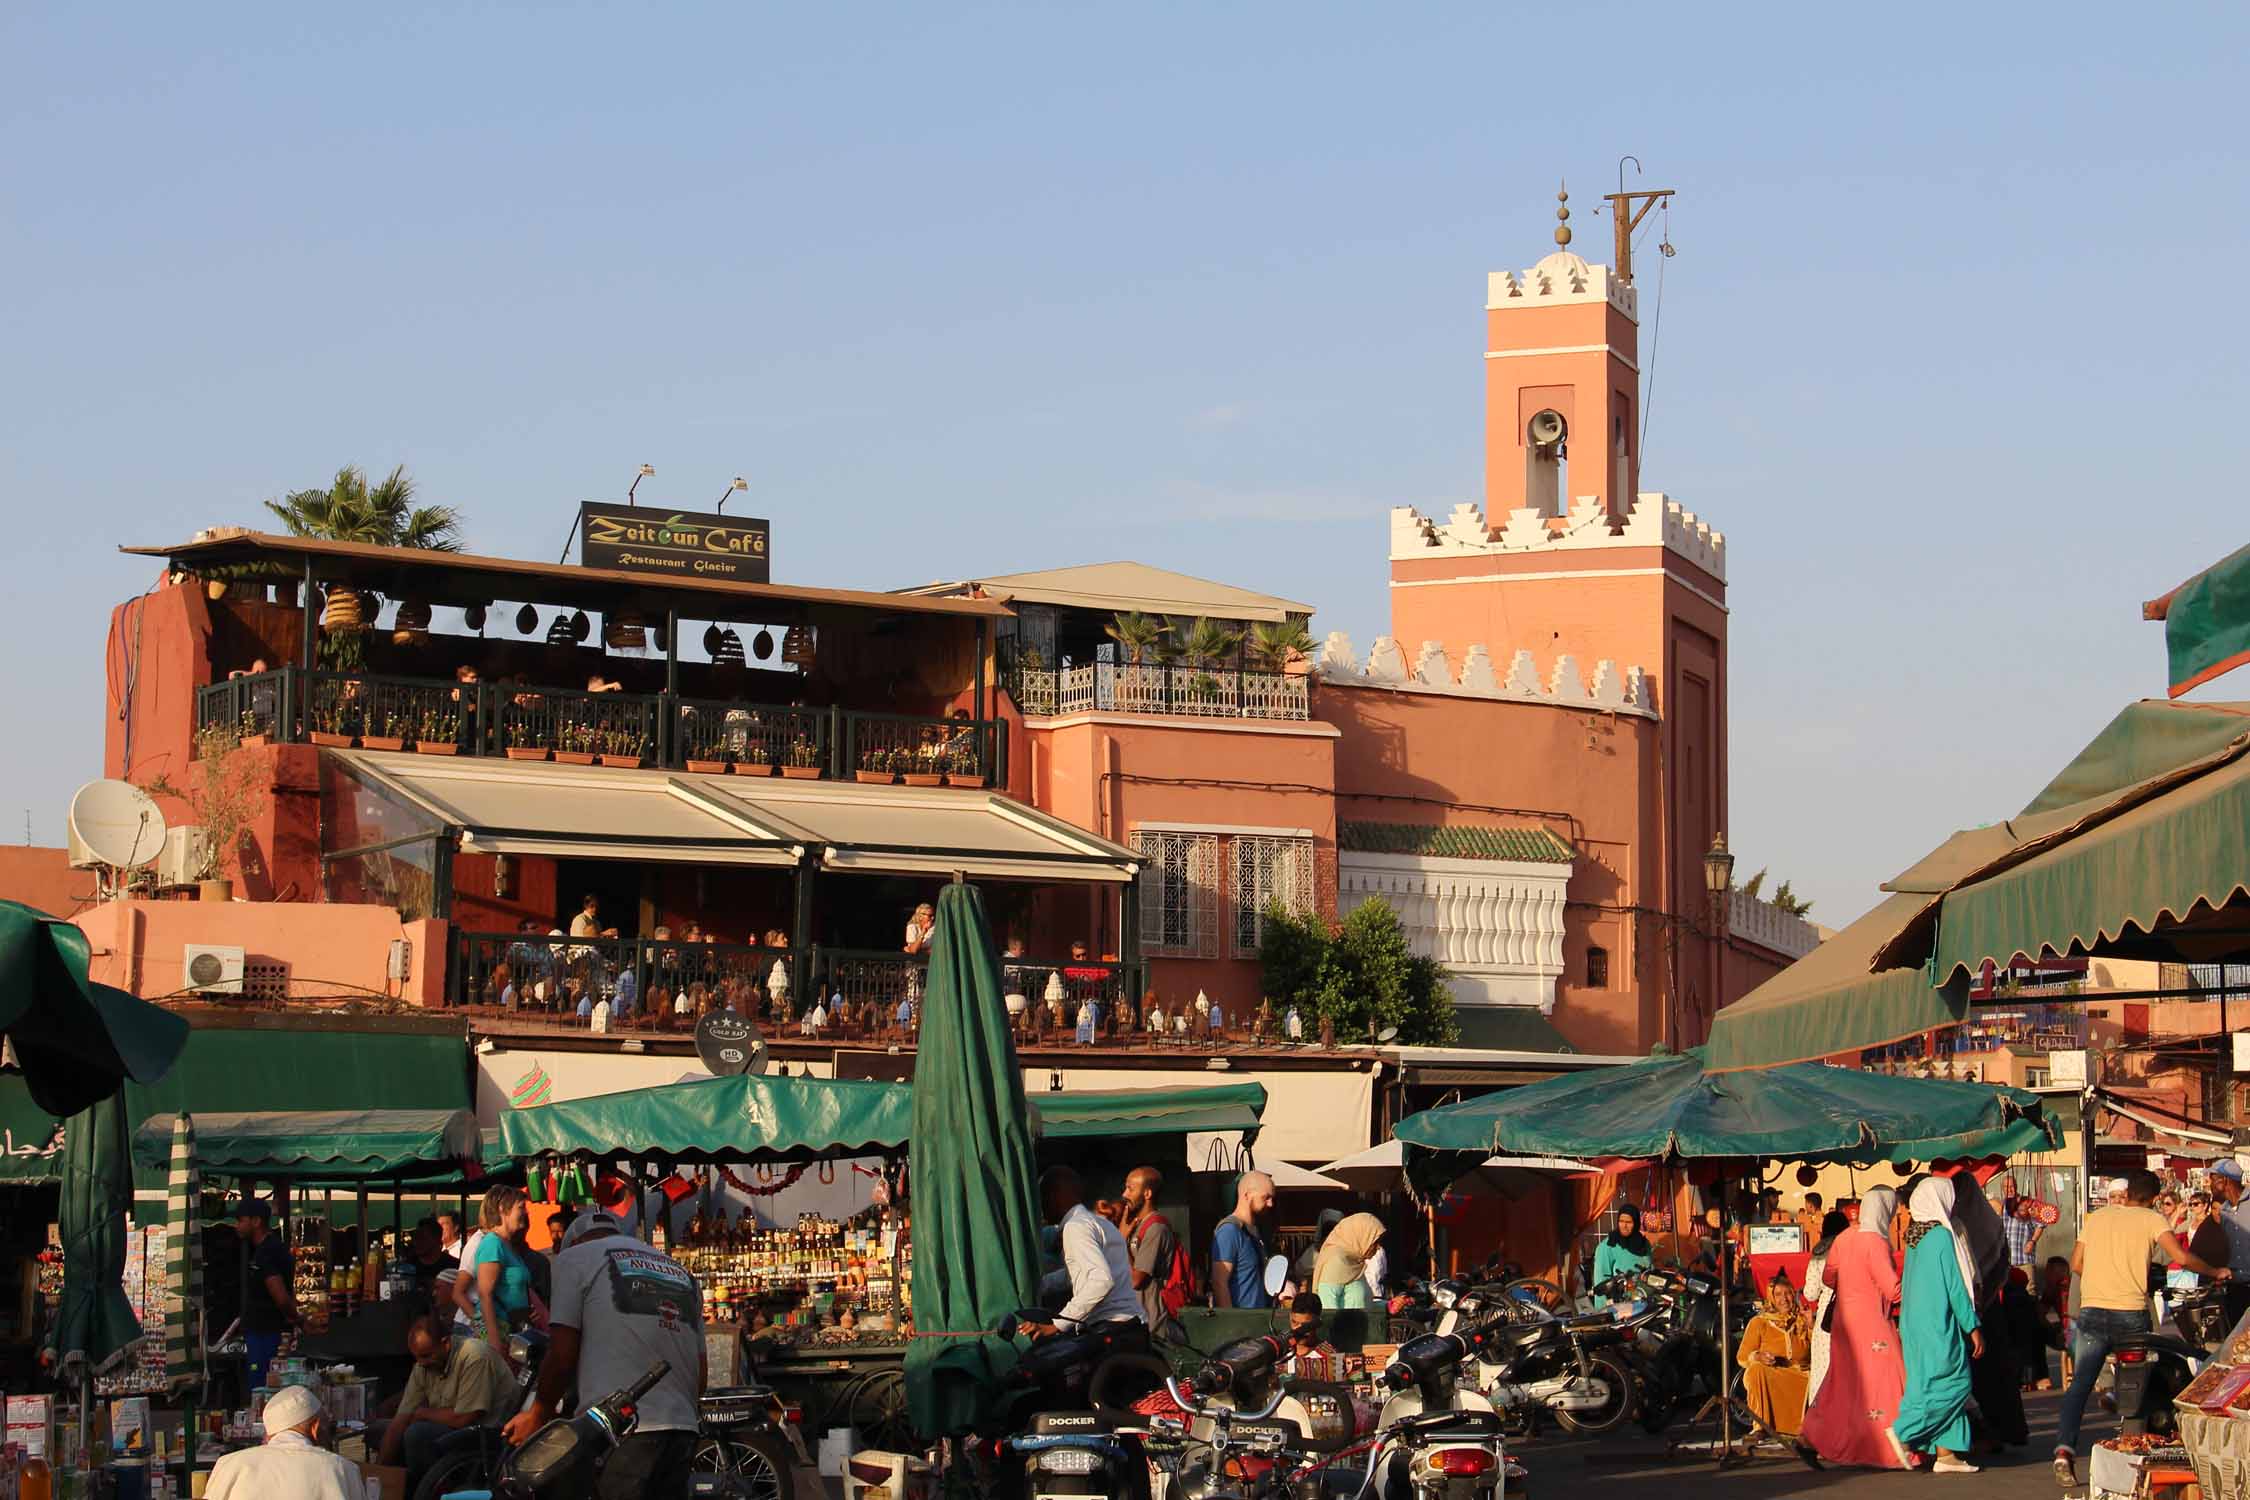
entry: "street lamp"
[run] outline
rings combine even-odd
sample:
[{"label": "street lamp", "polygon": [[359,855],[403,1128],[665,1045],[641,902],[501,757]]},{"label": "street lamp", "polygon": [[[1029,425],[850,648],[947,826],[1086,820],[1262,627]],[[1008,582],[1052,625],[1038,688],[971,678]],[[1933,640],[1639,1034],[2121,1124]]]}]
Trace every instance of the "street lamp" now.
[{"label": "street lamp", "polygon": [[639,465],[635,476],[628,490],[628,503],[630,507],[636,504],[635,495],[639,483],[642,479],[653,476],[655,471],[652,465],[644,463]]},{"label": "street lamp", "polygon": [[1723,931],[1726,925],[1726,899],[1732,888],[1732,872],[1736,860],[1728,849],[1724,834],[1715,835],[1712,846],[1706,853],[1703,860],[1707,891],[1710,899],[1714,925]]},{"label": "street lamp", "polygon": [[723,513],[724,506],[734,493],[747,491],[748,487],[746,478],[738,475],[731,482],[718,499],[715,508],[715,513]]}]

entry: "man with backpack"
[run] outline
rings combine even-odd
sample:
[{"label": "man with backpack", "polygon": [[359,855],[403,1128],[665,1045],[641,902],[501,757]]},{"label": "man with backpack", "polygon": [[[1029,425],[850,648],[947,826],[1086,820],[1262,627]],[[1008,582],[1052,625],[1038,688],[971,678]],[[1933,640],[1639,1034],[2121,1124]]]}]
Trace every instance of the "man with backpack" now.
[{"label": "man with backpack", "polygon": [[1191,1271],[1179,1239],[1155,1204],[1163,1183],[1158,1169],[1144,1165],[1131,1170],[1126,1179],[1122,1195],[1126,1213],[1125,1227],[1134,1289],[1140,1300],[1144,1319],[1152,1332],[1167,1328],[1192,1295]]}]

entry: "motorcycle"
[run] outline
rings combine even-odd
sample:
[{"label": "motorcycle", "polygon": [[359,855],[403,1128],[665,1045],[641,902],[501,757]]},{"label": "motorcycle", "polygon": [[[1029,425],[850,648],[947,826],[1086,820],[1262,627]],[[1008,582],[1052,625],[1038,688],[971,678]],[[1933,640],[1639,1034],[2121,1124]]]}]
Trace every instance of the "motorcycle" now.
[{"label": "motorcycle", "polygon": [[461,1493],[482,1494],[489,1491],[506,1448],[500,1430],[502,1423],[528,1404],[535,1390],[539,1368],[548,1348],[548,1335],[543,1331],[527,1329],[510,1336],[507,1354],[515,1373],[515,1399],[506,1412],[494,1414],[488,1424],[463,1426],[440,1441],[438,1456],[415,1487],[412,1500],[438,1500]]},{"label": "motorcycle", "polygon": [[1461,1388],[1462,1367],[1479,1362],[1508,1325],[1502,1316],[1478,1323],[1457,1322],[1453,1332],[1425,1334],[1401,1345],[1381,1379],[1392,1392],[1378,1418],[1379,1439],[1370,1460],[1364,1493],[1378,1486],[1383,1500],[1500,1500],[1512,1478],[1520,1489],[1524,1472],[1507,1460],[1502,1442],[1505,1424],[1492,1400],[1476,1390]]},{"label": "motorcycle", "polygon": [[548,1422],[502,1459],[493,1493],[501,1500],[577,1500],[592,1493],[603,1464],[638,1424],[638,1402],[670,1372],[669,1362],[658,1359],[639,1379],[568,1417]]},{"label": "motorcycle", "polygon": [[1650,1268],[1631,1274],[1629,1288],[1637,1298],[1636,1310],[1620,1323],[1630,1329],[1629,1341],[1619,1351],[1635,1375],[1640,1426],[1651,1434],[1663,1431],[1677,1413],[1721,1388],[1719,1285],[1714,1277],[1664,1268]]},{"label": "motorcycle", "polygon": [[1630,1416],[1636,1407],[1638,1380],[1622,1351],[1630,1336],[1607,1311],[1560,1318],[1541,1303],[1501,1291],[1440,1287],[1438,1295],[1451,1304],[1439,1325],[1440,1333],[1454,1332],[1469,1319],[1481,1319],[1486,1332],[1477,1351],[1475,1385],[1503,1412],[1514,1416],[1532,1431],[1549,1415],[1572,1433],[1593,1434],[1610,1430]]},{"label": "motorcycle", "polygon": [[757,1385],[707,1389],[698,1401],[698,1444],[692,1460],[694,1495],[727,1497],[731,1500],[794,1500],[793,1459],[804,1459],[803,1443],[791,1420],[790,1411],[769,1389]]},{"label": "motorcycle", "polygon": [[[1044,1497],[1146,1493],[1147,1464],[1113,1435],[1115,1429],[1141,1424],[1131,1404],[1158,1388],[1170,1373],[1169,1365],[1147,1348],[1145,1329],[1138,1323],[1102,1324],[1042,1338],[1026,1346],[1002,1383],[1003,1399],[974,1456],[990,1469],[990,1490],[1040,1500]],[[1013,1340],[1022,1324],[1052,1324],[1053,1314],[1041,1309],[1024,1309],[1002,1318],[992,1331],[996,1337]]]},{"label": "motorcycle", "polygon": [[2131,1436],[2146,1433],[2170,1434],[2177,1428],[2173,1402],[2194,1377],[2194,1368],[2216,1350],[2250,1301],[2250,1289],[2230,1281],[2205,1284],[2181,1294],[2174,1303],[2172,1325],[2177,1334],[2160,1329],[2123,1336],[2113,1341],[2114,1390],[2122,1431]]}]

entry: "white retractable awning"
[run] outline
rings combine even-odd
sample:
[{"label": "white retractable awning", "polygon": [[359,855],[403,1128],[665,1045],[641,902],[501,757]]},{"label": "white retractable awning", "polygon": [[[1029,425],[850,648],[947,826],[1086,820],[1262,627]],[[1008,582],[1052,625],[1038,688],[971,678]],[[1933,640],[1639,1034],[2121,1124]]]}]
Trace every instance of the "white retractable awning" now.
[{"label": "white retractable awning", "polygon": [[605,768],[332,750],[356,775],[460,832],[463,849],[474,852],[791,867],[817,852],[824,868],[840,873],[962,874],[987,879],[1123,883],[1138,872],[1133,852],[994,792]]}]

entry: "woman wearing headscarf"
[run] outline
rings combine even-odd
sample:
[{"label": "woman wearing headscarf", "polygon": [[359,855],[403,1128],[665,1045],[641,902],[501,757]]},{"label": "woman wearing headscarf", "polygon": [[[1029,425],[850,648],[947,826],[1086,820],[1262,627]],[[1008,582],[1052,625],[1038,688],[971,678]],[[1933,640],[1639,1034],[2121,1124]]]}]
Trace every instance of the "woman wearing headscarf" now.
[{"label": "woman wearing headscarf", "polygon": [[2029,1443],[2029,1429],[2021,1398],[2021,1362],[2000,1303],[2009,1268],[2005,1230],[1971,1168],[1964,1166],[1953,1175],[1955,1202],[1952,1225],[1966,1245],[1974,1273],[1973,1287],[1983,1347],[1971,1365],[1972,1393],[1987,1443],[2013,1447]]},{"label": "woman wearing headscarf", "polygon": [[[1622,1204],[1616,1210],[1614,1228],[1598,1243],[1594,1257],[1592,1275],[1597,1286],[1613,1277],[1649,1269],[1653,1262],[1653,1247],[1641,1228],[1640,1210],[1632,1204]],[[1595,1296],[1593,1300],[1596,1307],[1607,1306],[1607,1297]]]},{"label": "woman wearing headscarf", "polygon": [[1745,1400],[1753,1414],[1777,1435],[1795,1437],[1803,1426],[1811,1349],[1811,1328],[1804,1304],[1785,1275],[1773,1276],[1759,1311],[1746,1324],[1734,1358],[1743,1375]]},{"label": "woman wearing headscarf", "polygon": [[1900,1281],[1891,1250],[1890,1229],[1897,1204],[1894,1190],[1877,1186],[1862,1198],[1858,1225],[1835,1238],[1826,1256],[1821,1279],[1834,1298],[1829,1363],[1804,1420],[1803,1437],[1824,1459],[1836,1463],[1878,1468],[1899,1468],[1902,1463],[1884,1435],[1897,1415],[1905,1378],[1897,1333],[1890,1316],[1900,1297]]},{"label": "woman wearing headscarf", "polygon": [[1900,1463],[1911,1465],[1910,1453],[1935,1451],[1934,1473],[1978,1473],[1965,1456],[1972,1440],[1965,1410],[1972,1390],[1970,1362],[1984,1351],[1974,1292],[1976,1276],[1970,1247],[1952,1225],[1957,1193],[1951,1179],[1936,1175],[1919,1184],[1910,1202],[1900,1333],[1905,1355],[1907,1387],[1887,1437]]},{"label": "woman wearing headscarf", "polygon": [[1314,1287],[1324,1308],[1331,1310],[1369,1307],[1371,1299],[1365,1277],[1366,1262],[1379,1245],[1386,1228],[1378,1216],[1362,1211],[1345,1218],[1331,1230],[1321,1247],[1314,1269]]},{"label": "woman wearing headscarf", "polygon": [[1825,1270],[1828,1258],[1839,1236],[1850,1231],[1851,1224],[1840,1210],[1831,1210],[1823,1216],[1811,1259],[1805,1273],[1806,1290],[1811,1296],[1812,1350],[1807,1396],[1808,1402],[1817,1394],[1825,1378],[1831,1355],[1832,1337],[1830,1311],[1835,1293],[1825,1280]]}]

